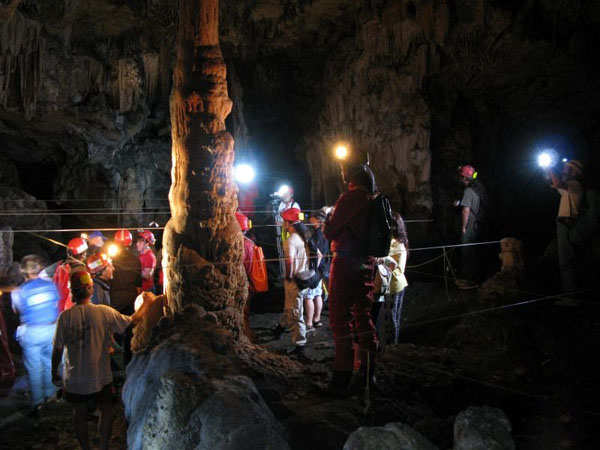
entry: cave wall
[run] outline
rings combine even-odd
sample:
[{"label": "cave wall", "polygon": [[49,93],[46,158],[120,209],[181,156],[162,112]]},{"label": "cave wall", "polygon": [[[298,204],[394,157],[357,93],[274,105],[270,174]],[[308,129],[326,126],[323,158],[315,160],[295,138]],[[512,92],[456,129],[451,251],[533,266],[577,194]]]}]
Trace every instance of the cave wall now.
[{"label": "cave wall", "polygon": [[[407,218],[434,217],[439,234],[451,236],[456,216],[448,206],[459,192],[453,178],[457,164],[472,162],[493,191],[500,228],[516,229],[528,204],[535,204],[542,224],[551,216],[556,198],[545,195],[545,187],[531,162],[536,147],[558,134],[568,156],[582,158],[594,170],[600,162],[593,150],[598,144],[599,79],[597,38],[600,12],[599,1],[422,0],[372,1],[328,0],[220,1],[220,34],[234,108],[227,124],[235,140],[238,157],[254,161],[262,170],[260,182],[261,196],[273,191],[280,181],[292,181],[303,206],[332,203],[343,188],[336,164],[330,159],[332,143],[343,137],[369,153],[380,185]],[[0,3],[0,155],[16,168],[18,188],[39,199],[45,193],[48,208],[125,208],[129,214],[98,216],[62,216],[62,226],[144,225],[153,220],[164,225],[170,179],[170,121],[168,107],[174,52],[176,4],[165,0],[20,0]],[[32,183],[29,169],[45,174]]]}]

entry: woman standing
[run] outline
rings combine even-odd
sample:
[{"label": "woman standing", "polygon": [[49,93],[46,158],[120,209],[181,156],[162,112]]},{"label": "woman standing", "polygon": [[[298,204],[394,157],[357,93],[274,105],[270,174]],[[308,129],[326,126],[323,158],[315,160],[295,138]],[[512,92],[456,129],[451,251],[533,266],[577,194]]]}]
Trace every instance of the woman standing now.
[{"label": "woman standing", "polygon": [[389,255],[395,260],[396,266],[392,273],[389,292],[386,296],[386,311],[389,311],[394,331],[392,340],[390,339],[391,343],[397,344],[399,340],[399,334],[401,319],[401,313],[405,290],[408,285],[405,275],[405,271],[409,245],[405,224],[400,214],[394,211],[393,216],[397,226],[392,231],[392,238]]}]

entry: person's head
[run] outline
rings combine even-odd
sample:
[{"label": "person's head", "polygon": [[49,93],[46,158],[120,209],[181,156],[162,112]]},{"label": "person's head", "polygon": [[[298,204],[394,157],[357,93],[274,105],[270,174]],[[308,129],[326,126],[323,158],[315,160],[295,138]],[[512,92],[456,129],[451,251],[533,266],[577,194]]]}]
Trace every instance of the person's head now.
[{"label": "person's head", "polygon": [[393,212],[392,215],[394,222],[392,230],[392,237],[398,241],[403,243],[408,248],[408,238],[405,224],[401,216],[398,212]]},{"label": "person's head", "polygon": [[322,227],[325,221],[327,215],[324,207],[312,213],[310,218],[309,219],[310,223],[313,225],[314,229],[318,229]]},{"label": "person's head", "polygon": [[71,274],[70,279],[70,287],[74,303],[81,303],[88,299],[92,296],[93,292],[93,282],[92,278],[88,272],[84,271],[76,271]]},{"label": "person's head", "polygon": [[283,189],[280,196],[281,200],[285,203],[288,203],[292,201],[294,195],[294,191],[292,187],[287,185],[287,189]]},{"label": "person's head", "polygon": [[80,237],[75,237],[68,242],[67,247],[67,254],[71,257],[82,262],[85,258],[88,247],[87,243],[84,238]]},{"label": "person's head", "polygon": [[95,230],[88,235],[88,242],[89,246],[99,247],[99,248],[104,246],[104,244],[108,239],[103,235],[101,231]]},{"label": "person's head", "polygon": [[242,232],[245,233],[250,227],[249,218],[242,213],[238,211],[238,212],[235,213],[236,219],[237,220]]},{"label": "person's head", "polygon": [[139,253],[144,253],[150,249],[150,246],[154,244],[155,240],[153,233],[147,230],[142,231],[138,232],[138,238],[136,243],[136,247]]},{"label": "person's head", "polygon": [[294,224],[299,222],[300,210],[296,208],[289,208],[281,213],[281,216],[284,222],[284,227],[289,233],[293,233],[297,230],[294,228]]},{"label": "person's head", "polygon": [[130,247],[133,241],[133,237],[130,231],[128,230],[118,230],[115,234],[114,239],[116,244],[117,244],[123,247]]},{"label": "person's head", "polygon": [[113,276],[114,270],[111,259],[105,254],[96,254],[87,258],[86,266],[89,273],[96,277],[100,278],[104,280],[112,280]]},{"label": "person's head", "polygon": [[583,163],[577,160],[570,160],[564,164],[562,174],[564,179],[569,180],[573,180],[580,179],[584,171],[584,167]]},{"label": "person's head", "polygon": [[35,279],[44,267],[44,260],[41,256],[37,255],[27,255],[21,259],[20,264],[20,269],[21,273],[25,278],[26,280],[31,279]]},{"label": "person's head", "polygon": [[458,168],[458,173],[459,179],[461,183],[465,188],[472,184],[477,177],[477,173],[474,167],[470,165],[463,165]]},{"label": "person's head", "polygon": [[347,184],[349,189],[361,188],[365,189],[371,193],[375,193],[377,189],[374,176],[369,166],[365,164],[343,163],[342,166],[342,173],[343,181]]}]

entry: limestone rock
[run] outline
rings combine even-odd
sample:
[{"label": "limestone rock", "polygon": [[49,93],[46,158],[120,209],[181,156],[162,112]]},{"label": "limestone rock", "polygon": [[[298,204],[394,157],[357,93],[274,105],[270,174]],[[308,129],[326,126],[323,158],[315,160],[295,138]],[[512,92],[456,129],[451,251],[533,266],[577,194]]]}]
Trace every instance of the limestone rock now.
[{"label": "limestone rock", "polygon": [[480,407],[474,407],[472,406],[460,413],[457,417],[454,426],[454,450],[515,450],[515,444],[511,434],[511,425],[505,414],[499,409],[486,406]]},{"label": "limestone rock", "polygon": [[135,353],[127,369],[127,379],[122,395],[129,424],[128,433],[128,446],[132,449],[257,449],[287,449],[288,445],[281,426],[275,419],[251,380],[240,374],[240,364],[232,349],[233,341],[231,334],[219,325],[200,318],[207,314],[201,307],[191,304],[172,318],[162,317],[144,353]]},{"label": "limestone rock", "polygon": [[344,445],[343,450],[437,450],[437,447],[427,440],[419,433],[407,425],[400,423],[389,423],[382,427],[361,427],[352,433]]}]

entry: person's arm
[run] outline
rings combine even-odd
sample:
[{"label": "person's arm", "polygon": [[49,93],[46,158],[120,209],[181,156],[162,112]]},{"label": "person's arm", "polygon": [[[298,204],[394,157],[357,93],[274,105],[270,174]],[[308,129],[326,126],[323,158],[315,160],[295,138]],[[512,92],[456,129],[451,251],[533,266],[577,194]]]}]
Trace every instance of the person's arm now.
[{"label": "person's arm", "polygon": [[465,234],[468,221],[471,209],[467,206],[464,206],[461,211],[462,233]]},{"label": "person's arm", "polygon": [[52,353],[52,372],[51,370],[52,378],[52,383],[57,386],[61,386],[62,380],[61,382],[61,377],[58,371],[59,366],[62,359],[63,351],[61,347],[61,349],[54,347]]},{"label": "person's arm", "polygon": [[560,180],[556,173],[551,169],[547,169],[546,172],[551,181],[551,183],[550,187],[556,189],[566,189],[566,185],[560,181]]},{"label": "person's arm", "polygon": [[285,265],[285,279],[289,281],[293,280],[293,260],[296,256],[294,248],[291,244],[289,237],[284,243]]}]

